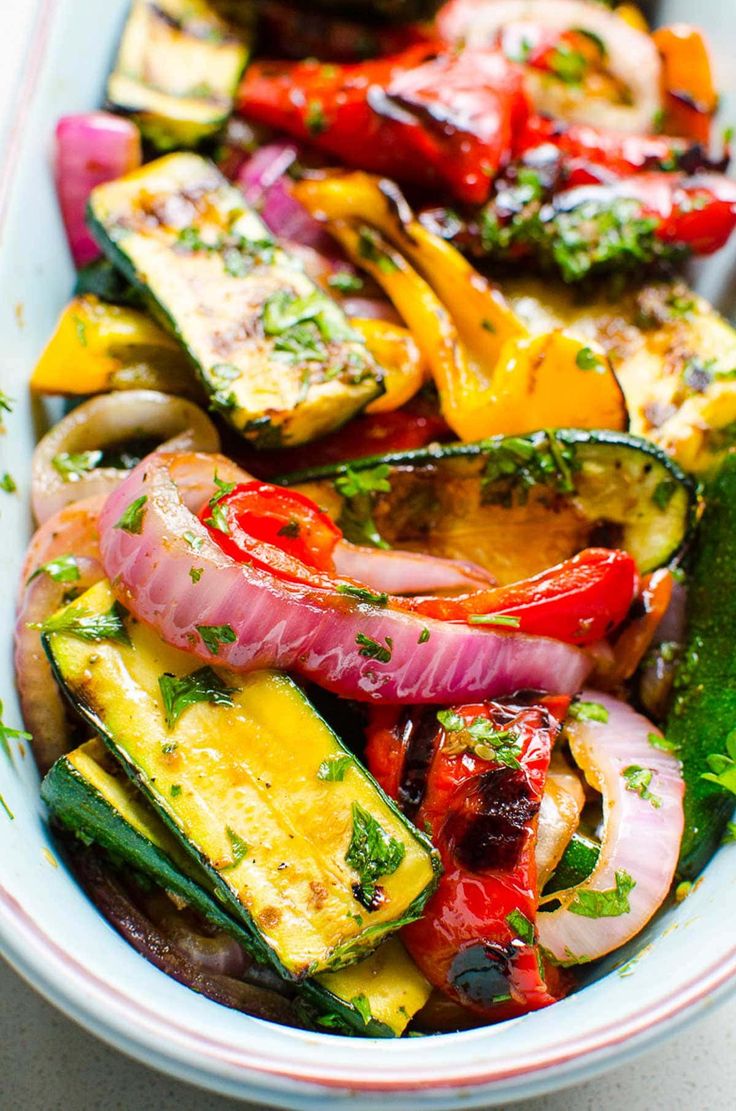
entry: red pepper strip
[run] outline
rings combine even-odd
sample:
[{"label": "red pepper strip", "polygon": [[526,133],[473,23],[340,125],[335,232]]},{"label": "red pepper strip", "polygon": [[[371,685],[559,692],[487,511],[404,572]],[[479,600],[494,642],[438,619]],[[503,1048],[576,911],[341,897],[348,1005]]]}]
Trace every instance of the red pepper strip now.
[{"label": "red pepper strip", "polygon": [[626,618],[637,591],[638,579],[635,562],[626,552],[606,549],[588,549],[537,576],[510,585],[483,590],[457,598],[428,598],[406,599],[405,604],[414,611],[431,618],[456,621],[470,621],[483,615],[501,615],[518,618],[518,627],[526,633],[550,636],[558,640],[579,645],[590,644],[608,635]]},{"label": "red pepper strip", "polygon": [[557,194],[553,201],[556,211],[568,211],[586,202],[594,202],[602,207],[620,198],[630,198],[641,203],[639,216],[657,221],[654,233],[663,242],[687,246],[694,254],[710,254],[724,246],[736,226],[736,183],[719,173],[705,173],[686,178],[683,174],[650,172],[637,174],[611,185],[597,186],[583,186]]},{"label": "red pepper strip", "polygon": [[664,169],[673,171],[690,151],[693,157],[698,151],[682,139],[661,135],[633,135],[603,130],[586,124],[568,124],[533,114],[528,119],[525,129],[518,137],[515,144],[515,157],[522,158],[541,146],[551,144],[561,153],[565,175],[577,184],[585,167],[591,180],[611,180],[649,170]]},{"label": "red pepper strip", "polygon": [[297,582],[309,582],[315,579],[310,570],[325,573],[334,572],[333,551],[342,536],[341,530],[311,500],[300,493],[257,481],[235,485],[232,489],[219,493],[200,511],[200,518],[224,552],[240,562],[245,556],[249,562],[273,572],[285,579]]},{"label": "red pepper strip", "polygon": [[633,675],[648,650],[657,629],[670,603],[674,582],[672,574],[664,568],[642,577],[640,590],[632,605],[630,613],[612,641],[611,656],[597,661],[593,684],[608,689],[614,689]]},{"label": "red pepper strip", "polygon": [[[435,710],[407,712],[384,709],[374,714],[368,730],[367,763],[372,773],[419,827],[426,829],[440,852],[444,874],[421,919],[402,930],[402,940],[430,983],[461,1005],[491,1021],[499,1021],[552,1004],[565,990],[555,972],[548,982],[535,943],[534,925],[538,902],[535,851],[537,820],[553,743],[570,700],[552,697],[536,705],[485,703],[452,708],[446,729],[439,724]],[[516,755],[486,758],[493,749],[492,735],[480,755],[473,750],[474,732],[481,728],[512,745]]]},{"label": "red pepper strip", "polygon": [[399,410],[359,416],[340,429],[317,441],[307,445],[270,452],[261,450],[243,451],[244,440],[232,444],[232,452],[248,471],[268,478],[313,467],[354,460],[366,457],[413,450],[434,442],[446,441],[454,438],[449,427],[441,416],[417,398]]},{"label": "red pepper strip", "polygon": [[400,54],[355,65],[325,65],[314,62],[285,64],[257,63],[248,68],[238,93],[238,107],[246,117],[282,130],[340,158],[346,164],[401,181],[429,187],[443,186],[462,202],[481,204],[488,199],[493,178],[509,159],[513,135],[523,128],[529,109],[520,69],[495,51],[438,52],[438,47],[428,43],[414,46]]}]

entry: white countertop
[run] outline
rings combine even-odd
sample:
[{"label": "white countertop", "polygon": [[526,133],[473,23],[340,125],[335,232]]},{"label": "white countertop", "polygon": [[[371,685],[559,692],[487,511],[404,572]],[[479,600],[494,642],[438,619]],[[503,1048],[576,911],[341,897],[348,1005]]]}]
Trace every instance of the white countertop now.
[{"label": "white countertop", "polygon": [[[0,1108],[4,1111],[144,1111],[225,1111],[236,1106],[235,1101],[207,1094],[156,1073],[124,1057],[87,1034],[46,1003],[0,961]],[[710,1111],[736,1107],[736,1000],[731,1001],[662,1047],[599,1079],[555,1095],[506,1106],[508,1111],[628,1111]],[[0,7],[0,124],[4,125],[31,31],[37,0],[6,0]],[[0,150],[5,134],[0,126]]]}]

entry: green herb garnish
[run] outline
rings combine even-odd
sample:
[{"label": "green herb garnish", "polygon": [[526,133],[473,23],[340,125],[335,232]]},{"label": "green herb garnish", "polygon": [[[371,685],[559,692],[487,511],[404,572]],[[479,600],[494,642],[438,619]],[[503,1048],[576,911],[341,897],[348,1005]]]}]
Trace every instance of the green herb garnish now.
[{"label": "green herb garnish", "polygon": [[403,844],[388,834],[374,817],[357,802],[352,803],[353,829],[351,839],[345,858],[346,863],[359,875],[360,887],[355,897],[369,910],[375,897],[377,881],[382,877],[393,874],[398,868],[404,858],[406,850]]},{"label": "green herb garnish", "polygon": [[358,250],[360,257],[373,263],[380,272],[388,274],[397,271],[399,267],[395,260],[382,246],[382,241],[376,230],[364,225],[359,229]]},{"label": "green herb garnish", "polygon": [[607,723],[609,719],[609,712],[605,706],[597,702],[591,701],[575,701],[569,706],[568,716],[576,720],[584,722],[592,722]]},{"label": "green herb garnish", "polygon": [[654,774],[652,770],[638,765],[629,765],[621,772],[626,782],[626,789],[638,795],[642,800],[647,801],[655,808],[660,808],[662,804],[660,798],[649,790]]},{"label": "green herb garnish", "polygon": [[602,891],[580,889],[567,909],[574,914],[590,918],[617,917],[629,913],[631,909],[628,896],[635,887],[636,883],[628,872],[622,870],[615,873],[615,888]]},{"label": "green herb garnish", "polygon": [[208,650],[214,655],[218,655],[221,645],[234,643],[237,639],[236,634],[231,625],[227,624],[221,625],[197,625],[196,628]]},{"label": "green herb garnish", "polygon": [[426,643],[430,638],[430,630],[425,626],[419,636],[417,643],[422,644]]},{"label": "green herb garnish", "polygon": [[391,637],[386,637],[386,648],[363,633],[356,634],[356,644],[360,646],[360,655],[370,659],[374,659],[382,663],[389,663],[392,657],[393,642]]},{"label": "green herb garnish", "polygon": [[520,616],[499,614],[472,614],[467,617],[468,624],[475,625],[483,625],[518,628],[522,622]]},{"label": "green herb garnish", "polygon": [[249,847],[246,841],[228,825],[225,830],[230,843],[232,858],[230,863],[225,866],[220,868],[220,871],[227,871],[235,867],[242,861],[249,851]]},{"label": "green herb garnish", "polygon": [[364,282],[362,278],[358,275],[346,270],[340,270],[328,277],[328,285],[342,293],[357,292],[363,289]]},{"label": "green herb garnish", "polygon": [[604,365],[600,357],[589,347],[583,347],[578,351],[575,361],[578,368],[585,371],[600,371],[604,369]]},{"label": "green herb garnish", "polygon": [[80,606],[71,606],[53,615],[40,625],[35,624],[30,627],[40,628],[43,635],[56,634],[67,634],[86,641],[112,640],[130,646],[130,638],[123,622],[128,613],[118,602],[114,602],[108,611],[101,613],[91,613]]},{"label": "green herb garnish", "polygon": [[29,583],[42,574],[46,574],[55,582],[64,583],[77,582],[80,577],[79,567],[76,557],[72,555],[68,555],[55,558],[39,566],[31,575],[28,580]]},{"label": "green herb garnish", "polygon": [[53,457],[52,462],[53,467],[61,476],[65,482],[77,481],[96,468],[103,458],[103,452],[99,450],[92,450],[79,453],[69,453],[65,452],[59,453]]},{"label": "green herb garnish", "polygon": [[666,737],[654,732],[649,732],[647,736],[648,743],[654,748],[664,752],[675,753],[679,751],[680,747],[676,742],[667,739]]},{"label": "green herb garnish", "polygon": [[343,583],[337,583],[337,592],[341,594],[347,595],[367,604],[374,604],[380,606],[385,606],[388,602],[388,594],[373,592],[365,588],[351,584]]},{"label": "green herb garnish", "polygon": [[114,526],[114,527],[125,531],[132,534],[140,534],[142,530],[145,511],[145,507],[147,502],[147,495],[141,495],[128,505],[128,506]]},{"label": "green herb garnish", "polygon": [[2,721],[3,711],[3,704],[0,700],[0,747],[8,759],[12,761],[12,752],[10,744],[11,740],[18,741],[25,740],[32,741],[32,735],[26,731],[20,730],[8,726]]},{"label": "green herb garnish", "polygon": [[330,757],[320,764],[317,774],[317,778],[324,781],[343,781],[346,772],[352,763],[352,756],[345,754]]},{"label": "green herb garnish", "polygon": [[707,761],[710,771],[702,774],[701,778],[725,790],[736,794],[736,730],[732,730],[727,736],[725,742],[726,754],[715,753],[708,756]]},{"label": "green herb garnish", "polygon": [[14,493],[17,489],[17,485],[11,474],[8,472],[4,472],[0,477],[0,489],[7,493]]},{"label": "green herb garnish", "polygon": [[167,727],[171,729],[185,710],[194,704],[205,702],[215,705],[233,706],[232,695],[236,692],[222,681],[210,666],[205,666],[181,678],[165,672],[158,681],[165,712]]},{"label": "green herb garnish", "polygon": [[519,909],[515,909],[506,916],[506,921],[509,926],[515,933],[518,938],[527,944],[534,943],[535,931],[534,925]]}]

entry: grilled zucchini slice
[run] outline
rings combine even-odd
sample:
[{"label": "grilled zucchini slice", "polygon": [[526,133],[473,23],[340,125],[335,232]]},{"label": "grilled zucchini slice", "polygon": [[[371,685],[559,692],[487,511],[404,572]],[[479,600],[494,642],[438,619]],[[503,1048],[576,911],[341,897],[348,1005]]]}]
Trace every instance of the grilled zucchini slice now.
[{"label": "grilled zucchini slice", "polygon": [[698,498],[694,485],[666,455],[646,440],[623,433],[604,431],[560,430],[513,437],[495,437],[473,444],[436,445],[414,451],[326,466],[284,477],[282,483],[295,486],[319,503],[340,524],[349,540],[361,543],[382,543],[447,557],[472,560],[491,571],[502,585],[538,573],[588,546],[623,547],[634,556],[641,571],[649,571],[674,560],[694,525]]},{"label": "grilled zucchini slice", "polygon": [[[244,676],[193,667],[194,658],[163,643],[154,632],[116,606],[109,584],[102,580],[46,624],[43,639],[56,676],[78,711],[96,730],[186,848],[205,869],[223,906],[253,933],[253,942],[285,977],[297,981],[353,962],[372,951],[385,936],[419,915],[436,882],[438,857],[425,837],[407,821],[325,723],[292,680],[278,672],[256,672]],[[209,691],[193,702],[192,690]],[[183,698],[186,709],[175,717]]]},{"label": "grilled zucchini slice", "polygon": [[736,330],[709,303],[681,282],[648,284],[613,300],[603,297],[581,301],[579,293],[557,284],[553,289],[534,279],[504,283],[504,293],[532,331],[545,332],[558,325],[601,344],[607,352],[625,394],[632,432],[647,437],[673,457],[685,470],[699,475],[714,470],[736,441]]},{"label": "grilled zucchini slice", "polygon": [[132,116],[145,137],[161,152],[177,147],[193,147],[222,126],[230,113],[240,77],[248,60],[249,46],[242,33],[237,35],[206,0],[133,0],[114,68],[108,80],[107,99],[113,111]]},{"label": "grilled zucchini slice", "polygon": [[[99,740],[92,740],[58,760],[43,780],[41,795],[58,821],[86,843],[95,844],[187,902],[216,927],[237,939],[248,951],[253,952],[252,934],[223,909],[216,897],[206,871],[184,851],[172,833]],[[415,1013],[426,1003],[431,989],[398,940],[391,938],[367,957],[348,968],[324,973],[303,985],[302,990],[317,1024],[331,1023],[365,1036],[378,1037],[400,1036]]]},{"label": "grilled zucchini slice", "polygon": [[353,331],[340,307],[308,278],[299,262],[278,246],[257,214],[246,206],[242,193],[228,182],[212,163],[194,154],[183,153],[164,157],[121,179],[95,188],[89,206],[90,226],[104,251],[134,285],[141,289],[157,316],[181,341],[196,366],[211,403],[255,446],[274,447],[305,443],[341,425],[383,391],[382,376],[359,333]]}]

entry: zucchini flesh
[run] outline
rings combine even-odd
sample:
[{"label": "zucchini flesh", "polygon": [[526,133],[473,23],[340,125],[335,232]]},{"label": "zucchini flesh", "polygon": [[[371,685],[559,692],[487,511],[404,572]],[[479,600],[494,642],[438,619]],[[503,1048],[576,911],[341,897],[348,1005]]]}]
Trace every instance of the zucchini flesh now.
[{"label": "zucchini flesh", "polygon": [[157,317],[178,337],[194,363],[213,407],[258,447],[274,447],[304,443],[341,425],[382,392],[382,377],[361,336],[350,328],[342,310],[309,279],[300,263],[277,245],[263,222],[213,164],[195,154],[181,153],[162,158],[119,180],[98,186],[91,195],[89,210],[90,227],[104,251],[134,285],[141,289]]},{"label": "zucchini flesh", "polygon": [[[43,799],[58,821],[86,843],[93,843],[184,900],[220,930],[232,936],[255,957],[252,934],[225,911],[214,895],[207,873],[183,851],[176,838],[98,740],[90,741],[58,760],[44,779],[41,790]],[[324,973],[301,986],[318,1024],[331,1022],[367,1037],[399,1037],[414,1014],[425,1004],[431,989],[396,938],[388,940],[370,955],[349,968]],[[354,1005],[353,1000],[366,1001],[361,1008]]]},{"label": "zucchini flesh", "polygon": [[491,571],[502,585],[536,574],[589,546],[620,547],[631,553],[643,573],[672,561],[680,551],[694,523],[697,501],[695,486],[665,454],[643,439],[625,433],[561,430],[514,437],[494,437],[474,444],[436,445],[414,451],[335,464],[283,477],[280,481],[309,495],[339,522],[349,540],[365,544],[381,539],[390,545],[453,558],[472,560]]},{"label": "zucchini flesh", "polygon": [[545,896],[576,886],[584,881],[592,872],[598,860],[600,849],[600,844],[594,840],[578,833],[574,833],[569,842],[554,872],[545,886],[544,891]]},{"label": "zucchini flesh", "polygon": [[[351,963],[373,950],[382,938],[419,914],[436,883],[437,857],[426,838],[410,825],[310,705],[299,688],[287,676],[274,672],[217,675],[229,691],[232,705],[192,704],[169,729],[159,686],[163,674],[181,678],[193,674],[193,658],[162,643],[152,630],[126,615],[120,640],[85,640],[63,629],[64,621],[80,614],[97,617],[110,613],[115,598],[104,580],[59,613],[43,638],[55,674],[77,710],[95,728],[182,843],[204,867],[222,904],[253,932],[254,943],[284,976],[296,980]],[[369,900],[352,850],[357,838],[371,860],[381,863],[381,845],[390,847]],[[321,778],[320,769],[338,760],[342,778]],[[365,823],[375,828],[372,842],[364,834]]]},{"label": "zucchini flesh", "polygon": [[162,152],[180,146],[194,146],[221,127],[229,116],[240,77],[248,59],[248,45],[218,15],[213,6],[201,0],[133,0],[114,68],[108,80],[107,101],[115,111],[132,116],[145,137]]}]

